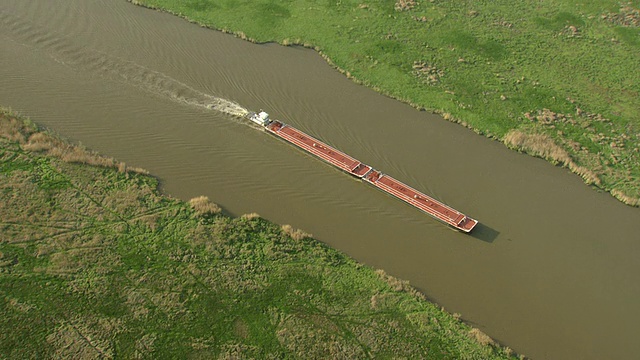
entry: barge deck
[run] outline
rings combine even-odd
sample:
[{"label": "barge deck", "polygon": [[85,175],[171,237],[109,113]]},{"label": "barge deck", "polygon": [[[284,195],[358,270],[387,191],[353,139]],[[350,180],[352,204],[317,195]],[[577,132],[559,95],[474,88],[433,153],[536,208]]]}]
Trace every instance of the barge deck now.
[{"label": "barge deck", "polygon": [[394,196],[423,211],[435,218],[461,231],[468,233],[477,225],[478,221],[468,217],[460,212],[389,176],[314,138],[305,133],[279,121],[270,119],[267,113],[262,111],[258,113],[252,113],[247,116],[251,121],[261,126],[268,132],[318,157],[355,177],[359,178],[387,193]]},{"label": "barge deck", "polygon": [[469,232],[479,223],[475,220],[470,218],[456,210],[420,192],[393,178],[378,171],[374,170],[367,174],[364,178],[365,181],[382,190],[400,199],[438,219],[464,232]]},{"label": "barge deck", "polygon": [[274,121],[264,127],[267,131],[291,143],[324,160],[350,174],[359,178],[361,178],[371,170],[370,166],[366,165],[344,153],[312,137],[305,133],[279,121]]}]

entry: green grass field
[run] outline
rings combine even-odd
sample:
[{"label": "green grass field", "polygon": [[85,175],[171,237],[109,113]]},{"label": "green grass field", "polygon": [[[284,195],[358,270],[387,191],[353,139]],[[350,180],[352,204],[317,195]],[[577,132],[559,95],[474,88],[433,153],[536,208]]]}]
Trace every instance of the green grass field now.
[{"label": "green grass field", "polygon": [[383,93],[467,126],[477,132],[504,142],[509,146],[539,156],[571,169],[583,177],[586,182],[608,191],[626,204],[640,205],[640,42],[638,1],[626,3],[610,0],[588,0],[577,3],[567,0],[533,1],[494,1],[332,0],[322,1],[298,0],[129,0],[136,4],[162,9],[207,26],[232,33],[255,42],[277,42],[287,45],[296,44],[314,48],[350,78]]},{"label": "green grass field", "polygon": [[362,265],[289,226],[278,226],[252,214],[234,219],[221,214],[219,208],[202,196],[187,203],[159,195],[155,178],[128,169],[125,165],[66,143],[5,112],[0,115],[0,329],[0,359],[51,358],[147,358],[151,359],[222,358],[297,359],[372,358],[494,359],[514,357],[509,349],[497,345],[489,338],[427,300],[404,282]]}]

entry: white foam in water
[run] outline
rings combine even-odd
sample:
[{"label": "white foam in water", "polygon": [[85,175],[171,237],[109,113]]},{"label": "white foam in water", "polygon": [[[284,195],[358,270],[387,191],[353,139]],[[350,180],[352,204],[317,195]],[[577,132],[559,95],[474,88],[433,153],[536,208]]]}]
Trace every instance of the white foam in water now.
[{"label": "white foam in water", "polygon": [[204,93],[164,74],[150,69],[130,61],[110,56],[100,52],[94,51],[91,57],[83,57],[81,66],[89,68],[93,71],[112,78],[119,78],[126,83],[137,87],[143,90],[167,97],[174,101],[189,105],[196,106],[225,113],[234,116],[242,117],[250,112],[238,104],[229,100]]},{"label": "white foam in water", "polygon": [[229,100],[204,93],[162,73],[148,68],[131,61],[93,49],[76,45],[68,35],[53,31],[48,31],[29,21],[18,16],[0,11],[0,25],[11,33],[13,39],[28,47],[41,51],[56,61],[73,69],[88,70],[92,73],[128,84],[158,95],[164,96],[181,103],[217,111],[233,116],[242,117],[250,112],[238,104]]}]

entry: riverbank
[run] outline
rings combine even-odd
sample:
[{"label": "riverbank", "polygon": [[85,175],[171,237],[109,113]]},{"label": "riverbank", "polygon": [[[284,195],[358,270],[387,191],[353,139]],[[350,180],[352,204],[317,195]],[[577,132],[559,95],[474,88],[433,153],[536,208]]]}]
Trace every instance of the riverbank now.
[{"label": "riverbank", "polygon": [[298,358],[365,357],[511,358],[513,353],[426,299],[405,282],[360,264],[291,227],[275,225],[252,213],[235,219],[221,214],[220,208],[202,196],[185,203],[157,193],[157,180],[120,162],[67,143],[4,111],[0,115],[0,227],[4,236],[0,241],[0,324],[11,331],[0,332],[0,354],[6,358],[30,357],[201,357]]},{"label": "riverbank", "polygon": [[636,110],[640,105],[640,74],[634,71],[639,62],[640,38],[637,9],[611,1],[601,1],[576,8],[572,2],[556,0],[542,4],[501,2],[467,4],[405,1],[378,3],[343,1],[309,7],[307,3],[295,1],[284,4],[253,2],[233,5],[213,1],[177,2],[173,0],[129,0],[133,3],[170,12],[205,26],[228,32],[254,42],[276,42],[286,45],[300,45],[314,49],[352,80],[421,109],[436,112],[481,134],[502,141],[509,147],[535,155],[567,168],[581,176],[587,183],[610,192],[624,203],[635,206],[640,205],[640,116]]}]

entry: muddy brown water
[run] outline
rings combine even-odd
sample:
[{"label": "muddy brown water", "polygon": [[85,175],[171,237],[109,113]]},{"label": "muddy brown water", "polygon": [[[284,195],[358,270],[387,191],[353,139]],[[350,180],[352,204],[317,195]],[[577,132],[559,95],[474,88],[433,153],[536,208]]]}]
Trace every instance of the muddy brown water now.
[{"label": "muddy brown water", "polygon": [[[588,187],[566,170],[509,150],[462,127],[387,98],[353,83],[330,68],[319,56],[310,50],[248,43],[165,14],[137,7],[121,0],[1,0],[0,11],[0,102],[76,141],[135,166],[144,167],[161,178],[166,193],[184,199],[206,194],[233,215],[255,212],[277,223],[288,223],[314,234],[317,238],[367,264],[407,280],[449,311],[460,313],[466,321],[519,352],[538,359],[569,359],[634,358],[640,351],[636,325],[640,322],[640,237],[637,232],[640,212]],[[216,105],[230,112],[261,108],[371,165],[480,220],[481,224],[471,236],[455,232],[419,211],[226,114],[208,109]]]}]

